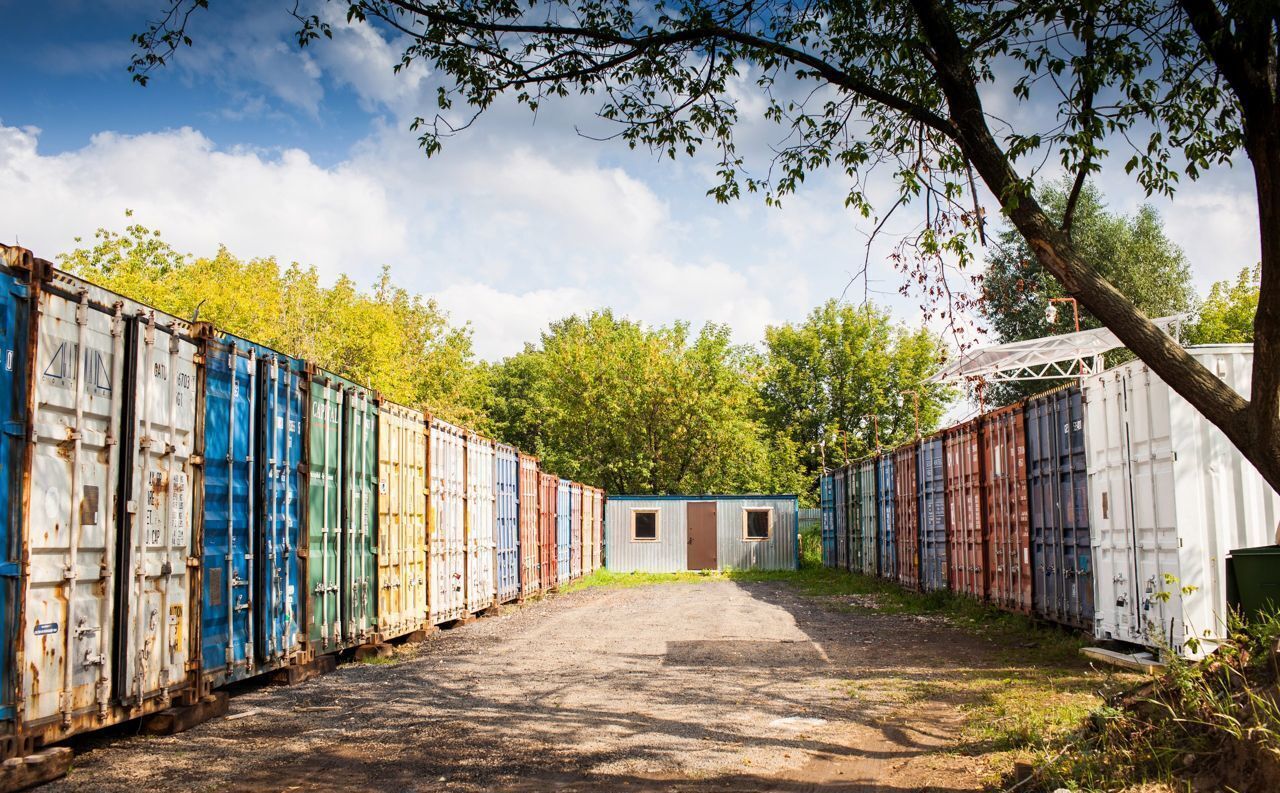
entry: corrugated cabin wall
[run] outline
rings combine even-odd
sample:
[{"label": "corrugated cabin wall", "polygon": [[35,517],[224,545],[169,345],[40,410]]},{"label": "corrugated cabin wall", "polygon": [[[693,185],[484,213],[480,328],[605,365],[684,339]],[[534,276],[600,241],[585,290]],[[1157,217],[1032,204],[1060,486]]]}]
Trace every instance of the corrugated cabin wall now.
[{"label": "corrugated cabin wall", "polygon": [[[714,502],[716,506],[716,553],[718,569],[795,569],[798,564],[798,510],[795,496],[723,497],[644,497],[606,496],[604,509],[605,567],[612,572],[645,572],[670,573],[688,570],[688,504]],[[745,540],[745,511],[754,508],[772,508],[772,520],[769,541]],[[633,540],[631,536],[632,514],[637,511],[656,511],[658,517],[657,540]]]}]

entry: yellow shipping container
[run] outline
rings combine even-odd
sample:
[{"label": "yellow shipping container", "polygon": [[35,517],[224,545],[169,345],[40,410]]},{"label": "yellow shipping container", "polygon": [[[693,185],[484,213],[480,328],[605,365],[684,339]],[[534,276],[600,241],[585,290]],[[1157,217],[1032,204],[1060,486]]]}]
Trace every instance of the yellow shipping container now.
[{"label": "yellow shipping container", "polygon": [[422,413],[384,400],[379,406],[378,463],[378,619],[380,637],[384,640],[423,628],[427,623],[428,602],[427,587],[427,439],[425,419]]}]

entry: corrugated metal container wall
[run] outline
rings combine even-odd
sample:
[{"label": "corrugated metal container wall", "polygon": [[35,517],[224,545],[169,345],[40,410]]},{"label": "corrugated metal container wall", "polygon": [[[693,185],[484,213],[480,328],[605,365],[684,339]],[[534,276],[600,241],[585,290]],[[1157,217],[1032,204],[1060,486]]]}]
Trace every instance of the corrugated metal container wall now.
[{"label": "corrugated metal container wall", "polygon": [[375,627],[376,558],[372,530],[376,522],[377,454],[376,440],[377,408],[368,391],[345,379],[323,370],[314,370],[310,378],[309,440],[308,457],[309,482],[307,519],[309,527],[306,594],[308,638],[316,652],[322,653],[367,641]]},{"label": "corrugated metal container wall", "polygon": [[594,492],[594,515],[595,519],[593,531],[594,535],[594,566],[597,571],[605,566],[604,547],[604,509],[605,495],[603,489],[596,488]]},{"label": "corrugated metal container wall", "polygon": [[465,580],[466,539],[465,530],[465,431],[440,419],[431,418],[429,424],[429,455],[430,477],[428,541],[429,553],[429,624],[436,625],[463,617],[466,613]]},{"label": "corrugated metal container wall", "polygon": [[822,562],[825,567],[836,567],[836,549],[833,480],[831,472],[825,472],[820,475],[819,486],[821,521]]},{"label": "corrugated metal container wall", "polygon": [[[23,497],[26,445],[21,432],[0,432],[0,564],[4,573],[0,576],[0,720],[11,722],[15,715],[15,656],[20,598],[17,587],[22,557]],[[20,269],[0,269],[0,331],[5,365],[0,368],[0,421],[7,427],[21,428],[27,425],[29,386],[31,381],[29,348],[31,303],[27,272]],[[16,249],[2,248],[7,260],[11,255],[19,265],[23,257]],[[11,723],[4,732],[12,732]]]},{"label": "corrugated metal container wall", "polygon": [[[717,545],[718,569],[793,570],[797,568],[798,554],[798,504],[794,497],[750,497],[727,499],[707,499],[716,501]],[[769,535],[767,539],[746,539],[746,526],[747,510],[769,509]]]},{"label": "corrugated metal container wall", "polygon": [[467,467],[466,528],[467,536],[466,577],[467,611],[476,613],[494,604],[496,595],[494,564],[496,550],[494,510],[494,483],[495,457],[493,442],[470,431],[467,436]]},{"label": "corrugated metal container wall", "polygon": [[848,551],[847,498],[847,485],[846,472],[844,468],[837,468],[832,472],[833,486],[833,511],[835,538],[835,568],[840,569],[848,569]]},{"label": "corrugated metal container wall", "polygon": [[593,551],[594,503],[593,489],[583,484],[582,489],[582,514],[581,537],[582,559],[581,575],[585,576],[591,573],[593,569]]},{"label": "corrugated metal container wall", "polygon": [[520,476],[518,453],[514,447],[501,444],[495,444],[495,466],[496,582],[498,602],[503,603],[516,599],[520,593],[519,509],[518,493]]},{"label": "corrugated metal container wall", "polygon": [[582,545],[583,509],[582,489],[580,484],[571,482],[570,487],[571,511],[572,518],[570,524],[570,578],[575,579],[582,575],[582,561],[583,549]]},{"label": "corrugated metal container wall", "polygon": [[879,573],[878,545],[879,541],[879,527],[877,517],[875,458],[869,458],[858,463],[857,473],[858,485],[857,491],[858,499],[857,511],[859,518],[862,543],[861,554],[861,573],[873,576]]},{"label": "corrugated metal container wall", "polygon": [[1078,384],[1027,400],[1026,412],[1030,514],[1033,554],[1033,602],[1035,612],[1050,620],[1092,631],[1094,616],[1094,575],[1088,511],[1088,483],[1082,401]]},{"label": "corrugated metal container wall", "polygon": [[378,631],[383,640],[421,629],[428,619],[427,570],[427,465],[425,417],[418,411],[384,400],[380,405],[378,434],[379,460],[378,507],[379,527],[377,543],[379,599],[378,606]]},{"label": "corrugated metal container wall", "polygon": [[557,487],[556,533],[557,551],[557,583],[565,583],[571,579],[572,508],[571,483],[567,480],[559,479]]},{"label": "corrugated metal container wall", "polygon": [[905,586],[915,589],[920,588],[920,532],[918,486],[918,442],[900,447],[893,452],[894,466],[894,498],[896,554],[898,569],[897,580]]},{"label": "corrugated metal container wall", "polygon": [[22,534],[27,562],[22,629],[15,660],[21,675],[22,717],[27,732],[49,741],[169,706],[170,698],[193,686],[186,668],[194,637],[188,560],[193,554],[191,463],[196,437],[196,347],[185,324],[72,277],[52,270],[39,290],[34,365],[32,426],[26,521]]},{"label": "corrugated metal container wall", "polygon": [[846,470],[846,496],[847,500],[846,515],[846,524],[848,528],[847,555],[847,569],[853,572],[862,572],[864,565],[864,550],[862,504],[862,481],[859,463],[851,463]]},{"label": "corrugated metal container wall", "polygon": [[981,417],[947,429],[943,434],[943,442],[948,572],[951,590],[982,600],[987,597],[987,570],[988,544],[985,495],[983,481],[984,454]]},{"label": "corrugated metal container wall", "polygon": [[[639,571],[665,573],[684,571],[687,567],[686,501],[657,499],[642,502],[612,495],[605,503],[605,535],[607,570],[624,573]],[[657,540],[636,540],[631,537],[631,516],[636,509],[657,510]]]},{"label": "corrugated metal container wall", "polygon": [[895,472],[894,457],[891,451],[876,457],[876,486],[878,534],[879,574],[883,577],[893,579],[898,577],[896,524],[895,519]]},{"label": "corrugated metal container wall", "polygon": [[927,592],[948,589],[947,541],[943,439],[936,436],[920,441],[917,447],[917,488],[920,535],[920,587]]},{"label": "corrugated metal container wall", "polygon": [[538,483],[539,475],[537,458],[520,453],[519,459],[518,509],[519,515],[520,594],[523,598],[538,590],[540,586],[539,569],[539,522]]},{"label": "corrugated metal container wall", "polygon": [[1023,405],[1017,404],[988,414],[984,417],[986,502],[986,517],[989,529],[988,562],[989,599],[997,606],[1015,612],[1030,613],[1032,606],[1032,585],[1026,435]]},{"label": "corrugated metal container wall", "polygon": [[258,580],[261,608],[257,610],[260,640],[255,646],[261,663],[269,667],[282,665],[298,658],[302,648],[302,603],[303,573],[299,549],[303,544],[303,511],[304,507],[302,470],[306,441],[303,430],[308,400],[304,362],[263,347],[258,347],[259,385],[257,456],[260,474],[259,504],[264,517],[255,552],[255,564],[262,560]]},{"label": "corrugated metal container wall", "polygon": [[[1230,549],[1271,544],[1280,514],[1280,498],[1220,432],[1138,360],[1086,379],[1082,385],[1087,441],[1090,504],[1098,594],[1095,635],[1162,647],[1193,657],[1215,648],[1212,639],[1226,635],[1225,558]],[[1218,345],[1187,349],[1190,354],[1238,393],[1248,395],[1253,361],[1253,345]]]},{"label": "corrugated metal container wall", "polygon": [[553,475],[539,471],[539,588],[545,590],[557,587],[559,580],[558,553],[558,503],[559,479]]}]

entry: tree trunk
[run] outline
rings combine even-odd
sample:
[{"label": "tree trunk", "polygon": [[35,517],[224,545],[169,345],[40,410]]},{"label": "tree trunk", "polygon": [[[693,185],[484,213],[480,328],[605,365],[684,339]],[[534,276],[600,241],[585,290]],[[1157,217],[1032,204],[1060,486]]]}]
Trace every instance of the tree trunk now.
[{"label": "tree trunk", "polygon": [[[1165,382],[1227,436],[1276,491],[1280,492],[1280,438],[1275,435],[1279,354],[1275,332],[1280,306],[1269,306],[1264,316],[1262,303],[1279,292],[1267,290],[1267,283],[1280,277],[1275,266],[1268,268],[1268,237],[1272,256],[1280,255],[1280,211],[1275,195],[1280,171],[1259,171],[1259,210],[1272,213],[1272,223],[1262,216],[1264,286],[1257,319],[1269,332],[1264,349],[1255,348],[1253,398],[1262,393],[1262,400],[1254,405],[1270,405],[1269,421],[1259,422],[1247,401],[1198,363],[1178,343],[1163,332],[1080,256],[1070,241],[1048,217],[1014,170],[1007,156],[990,131],[977,89],[977,80],[946,8],[937,0],[912,0],[924,33],[935,53],[937,74],[961,148],[1047,270]],[[1261,187],[1263,178],[1269,179],[1268,193]],[[1267,365],[1270,370],[1257,377]]]},{"label": "tree trunk", "polygon": [[1246,147],[1254,169],[1261,243],[1260,256],[1261,285],[1258,306],[1254,323],[1255,336],[1250,405],[1250,431],[1261,460],[1250,458],[1273,486],[1280,490],[1280,354],[1280,103],[1274,100],[1255,114],[1262,118],[1246,118]]}]

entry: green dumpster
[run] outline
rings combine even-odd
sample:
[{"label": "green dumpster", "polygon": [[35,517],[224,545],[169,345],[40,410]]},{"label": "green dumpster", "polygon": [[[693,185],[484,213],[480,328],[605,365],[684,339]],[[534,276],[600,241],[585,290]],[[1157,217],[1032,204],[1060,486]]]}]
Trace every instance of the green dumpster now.
[{"label": "green dumpster", "polygon": [[1238,609],[1248,619],[1263,611],[1280,611],[1280,545],[1265,546],[1231,550],[1227,562],[1227,592],[1229,604]]}]

